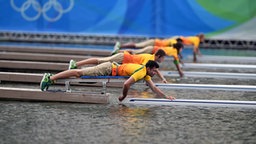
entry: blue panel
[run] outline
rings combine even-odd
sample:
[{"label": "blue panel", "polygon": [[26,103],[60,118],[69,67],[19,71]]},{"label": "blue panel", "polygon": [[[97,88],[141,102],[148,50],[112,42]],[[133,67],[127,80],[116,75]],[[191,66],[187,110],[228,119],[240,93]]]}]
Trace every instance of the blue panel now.
[{"label": "blue panel", "polygon": [[0,31],[9,31],[44,32],[52,32],[73,33],[86,34],[125,35],[139,35],[155,37],[167,37],[175,35],[194,35],[200,32],[208,33],[220,30],[233,25],[234,23],[214,16],[206,11],[194,0],[106,0],[28,0],[0,0]]}]

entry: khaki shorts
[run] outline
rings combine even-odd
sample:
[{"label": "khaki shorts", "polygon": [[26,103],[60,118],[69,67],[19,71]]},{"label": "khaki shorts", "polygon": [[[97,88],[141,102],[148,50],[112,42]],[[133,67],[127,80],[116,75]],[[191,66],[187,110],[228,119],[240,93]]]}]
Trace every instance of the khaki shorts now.
[{"label": "khaki shorts", "polygon": [[115,62],[121,64],[123,61],[124,57],[124,53],[118,53],[114,55],[109,57],[99,58],[98,59],[99,64],[100,63],[109,62]]},{"label": "khaki shorts", "polygon": [[82,69],[82,71],[83,75],[88,76],[110,76],[112,73],[112,63],[110,62],[106,62],[92,67],[87,67]]},{"label": "khaki shorts", "polygon": [[155,46],[147,46],[147,47],[137,50],[132,50],[132,53],[135,54],[141,54],[145,53],[152,54],[154,47]]},{"label": "khaki shorts", "polygon": [[154,39],[151,39],[138,43],[135,44],[136,47],[143,48],[149,46],[154,46],[155,40]]}]

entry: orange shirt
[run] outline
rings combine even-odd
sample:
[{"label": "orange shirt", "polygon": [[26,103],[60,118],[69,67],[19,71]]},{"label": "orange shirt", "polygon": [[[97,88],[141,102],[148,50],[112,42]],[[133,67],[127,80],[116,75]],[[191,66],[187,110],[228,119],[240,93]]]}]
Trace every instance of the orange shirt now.
[{"label": "orange shirt", "polygon": [[[128,64],[123,64],[118,66],[118,71],[117,75],[120,76],[129,76],[133,77],[135,81],[137,81],[143,79],[146,81],[151,80],[151,77],[148,75],[147,74],[146,66],[140,65],[141,64],[126,63]],[[116,65],[114,64],[112,64],[112,69],[115,69],[116,67]]]},{"label": "orange shirt", "polygon": [[158,46],[163,47],[171,46],[176,43],[177,43],[176,37],[174,40],[174,38],[170,38],[168,39],[162,39],[164,40],[159,39],[155,39],[155,41],[154,46]]},{"label": "orange shirt", "polygon": [[196,49],[199,47],[200,41],[199,37],[196,36],[184,37],[181,36],[180,38],[181,38],[183,42],[181,42],[185,45],[193,45],[195,50]]},{"label": "orange shirt", "polygon": [[133,55],[126,51],[124,51],[124,57],[122,63],[132,63],[145,65],[149,60],[153,60],[154,62],[155,58],[155,55],[153,54],[154,55],[150,54],[143,54]]},{"label": "orange shirt", "polygon": [[174,60],[179,60],[178,53],[177,49],[172,47],[162,47],[154,46],[154,48],[152,52],[153,53],[157,52],[158,49],[160,49],[164,50],[167,56],[171,56],[174,57]]}]

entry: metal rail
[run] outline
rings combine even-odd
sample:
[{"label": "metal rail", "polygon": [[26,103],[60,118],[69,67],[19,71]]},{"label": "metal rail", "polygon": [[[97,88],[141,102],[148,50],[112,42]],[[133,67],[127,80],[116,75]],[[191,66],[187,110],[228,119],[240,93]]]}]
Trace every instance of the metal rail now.
[{"label": "metal rail", "polygon": [[134,105],[138,106],[139,105],[160,105],[179,106],[204,106],[211,107],[209,106],[222,107],[241,107],[256,108],[256,101],[240,101],[222,100],[211,100],[193,99],[177,99],[173,100],[165,99],[144,98],[127,98],[123,100],[122,103],[123,104],[127,106]]},{"label": "metal rail", "polygon": [[[256,74],[246,73],[228,73],[212,72],[193,72],[185,71],[184,73],[185,77],[189,77],[206,78],[227,78],[244,79],[256,79]],[[179,73],[176,71],[161,71],[161,72],[164,76],[179,77],[180,77]]]},{"label": "metal rail", "polygon": [[238,91],[256,91],[256,86],[244,85],[220,85],[204,84],[170,84],[156,83],[155,85],[158,87],[170,89],[200,89],[217,90],[221,90]]}]

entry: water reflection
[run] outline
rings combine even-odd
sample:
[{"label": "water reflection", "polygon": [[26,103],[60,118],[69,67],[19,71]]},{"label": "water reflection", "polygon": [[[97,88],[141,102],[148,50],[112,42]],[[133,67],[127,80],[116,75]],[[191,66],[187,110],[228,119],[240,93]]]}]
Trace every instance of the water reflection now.
[{"label": "water reflection", "polygon": [[120,106],[120,108],[112,114],[116,115],[115,116],[119,117],[116,122],[123,130],[121,136],[128,137],[133,137],[133,142],[138,140],[145,132],[145,127],[148,127],[147,120],[149,120],[151,116],[150,112],[150,108],[142,108],[134,107],[132,108],[124,106]]},{"label": "water reflection", "polygon": [[[127,142],[138,142],[145,134],[147,130],[149,123],[149,122],[152,118],[152,109],[149,107],[127,107],[122,105],[118,105],[120,106],[111,110],[111,117],[114,117],[116,125],[117,125],[122,129],[122,133],[120,133],[120,136],[123,137],[130,137],[133,139],[128,140],[127,138]],[[152,92],[146,91],[131,91],[130,94],[134,97],[148,98],[152,97]]]}]

